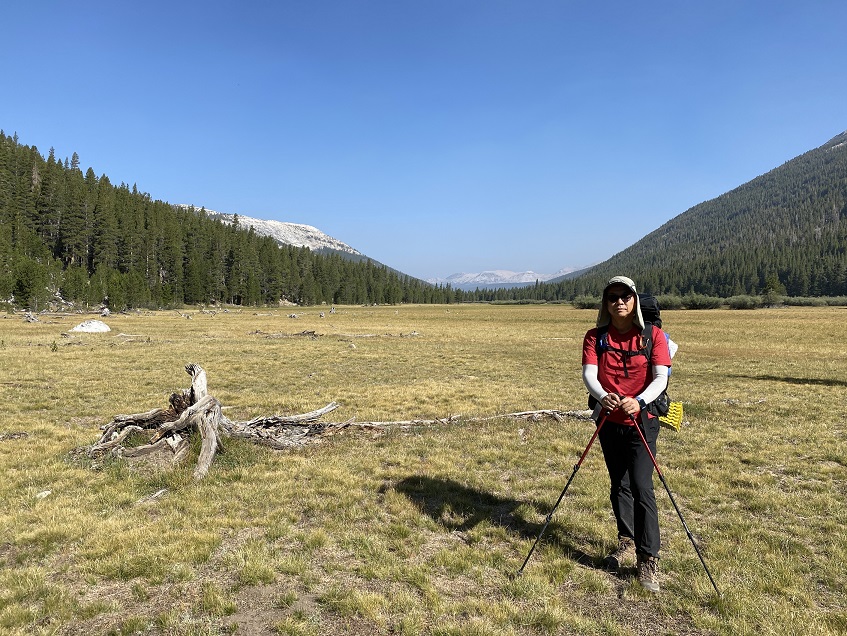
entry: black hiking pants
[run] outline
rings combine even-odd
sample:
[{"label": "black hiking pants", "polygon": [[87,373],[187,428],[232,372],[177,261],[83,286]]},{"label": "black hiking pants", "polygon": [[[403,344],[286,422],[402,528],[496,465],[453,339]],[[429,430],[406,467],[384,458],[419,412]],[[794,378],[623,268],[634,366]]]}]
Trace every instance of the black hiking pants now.
[{"label": "black hiking pants", "polygon": [[[638,433],[633,426],[607,422],[600,431],[599,438],[610,479],[610,498],[617,525],[618,535],[634,539],[637,552],[658,558],[660,546],[660,536],[657,507],[653,483],[653,463]],[[650,418],[646,424],[638,423],[655,458],[659,426],[658,418]]]}]

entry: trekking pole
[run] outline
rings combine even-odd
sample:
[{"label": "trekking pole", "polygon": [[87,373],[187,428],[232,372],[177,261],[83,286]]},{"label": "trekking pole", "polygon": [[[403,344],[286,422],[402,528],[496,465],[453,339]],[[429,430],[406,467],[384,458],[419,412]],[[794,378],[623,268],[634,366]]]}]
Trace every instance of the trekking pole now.
[{"label": "trekking pole", "polygon": [[656,471],[678,515],[684,529],[708,577],[718,596],[722,596],[709,570],[693,536],[688,527],[663,475],[658,465],[654,455],[650,449],[645,437],[634,416],[630,414],[631,424],[636,430],[642,442],[650,457]]},{"label": "trekking pole", "polygon": [[553,508],[547,516],[544,524],[540,532],[521,567],[514,576],[516,577],[522,575],[523,571],[552,518],[555,511],[561,502],[581,465],[598,435],[609,413],[607,411],[599,421],[593,434],[589,442],[584,451],[575,465],[572,473]]}]

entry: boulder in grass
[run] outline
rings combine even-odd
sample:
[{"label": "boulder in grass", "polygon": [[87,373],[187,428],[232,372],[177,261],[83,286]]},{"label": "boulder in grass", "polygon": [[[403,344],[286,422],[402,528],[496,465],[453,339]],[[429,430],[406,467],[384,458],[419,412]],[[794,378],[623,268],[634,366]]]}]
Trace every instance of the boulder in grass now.
[{"label": "boulder in grass", "polygon": [[99,333],[107,332],[111,331],[110,327],[103,322],[98,320],[87,320],[69,330],[72,332]]}]

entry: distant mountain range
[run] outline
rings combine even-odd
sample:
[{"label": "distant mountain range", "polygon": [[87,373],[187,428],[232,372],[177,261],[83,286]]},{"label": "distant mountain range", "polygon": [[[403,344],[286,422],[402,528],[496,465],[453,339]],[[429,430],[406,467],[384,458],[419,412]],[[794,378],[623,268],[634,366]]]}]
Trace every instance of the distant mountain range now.
[{"label": "distant mountain range", "polygon": [[576,268],[564,268],[553,274],[542,274],[531,271],[517,272],[506,270],[490,270],[478,273],[456,273],[444,278],[430,278],[425,281],[432,284],[449,285],[453,288],[469,291],[476,289],[486,289],[523,287],[529,284],[533,284],[537,281],[544,282],[556,279],[561,280],[569,274],[579,270]]}]

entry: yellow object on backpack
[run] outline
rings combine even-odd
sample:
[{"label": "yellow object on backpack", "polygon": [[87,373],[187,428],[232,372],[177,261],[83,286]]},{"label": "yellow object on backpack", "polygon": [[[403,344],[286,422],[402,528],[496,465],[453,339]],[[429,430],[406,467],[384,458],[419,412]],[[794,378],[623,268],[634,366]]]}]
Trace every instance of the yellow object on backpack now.
[{"label": "yellow object on backpack", "polygon": [[683,403],[671,401],[669,406],[668,413],[659,417],[660,424],[678,432],[681,427],[684,415],[683,410]]}]

